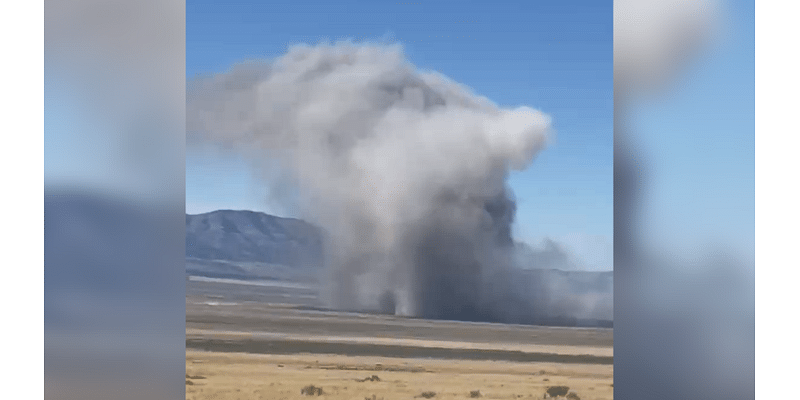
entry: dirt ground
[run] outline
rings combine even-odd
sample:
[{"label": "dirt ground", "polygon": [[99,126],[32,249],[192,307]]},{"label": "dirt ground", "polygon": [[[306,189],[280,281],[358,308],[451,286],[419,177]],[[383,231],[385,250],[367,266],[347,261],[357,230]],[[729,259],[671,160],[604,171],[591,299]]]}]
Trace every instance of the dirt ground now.
[{"label": "dirt ground", "polygon": [[[404,399],[423,398],[446,399],[475,398],[498,399],[543,399],[549,387],[566,386],[578,396],[570,399],[596,400],[613,398],[613,364],[522,363],[506,361],[443,360],[310,354],[283,355],[211,352],[187,349],[186,368],[186,400],[215,399],[327,399]],[[321,394],[314,389],[309,395],[300,392],[310,385],[321,389]]]},{"label": "dirt ground", "polygon": [[560,397],[570,400],[609,400],[613,398],[613,328],[571,328],[440,321],[321,309],[309,303],[308,293],[297,289],[209,282],[188,282],[187,287],[186,330],[186,400],[262,399],[277,400],[301,399],[340,400],[449,399],[543,399],[549,388],[562,386],[570,388]]}]

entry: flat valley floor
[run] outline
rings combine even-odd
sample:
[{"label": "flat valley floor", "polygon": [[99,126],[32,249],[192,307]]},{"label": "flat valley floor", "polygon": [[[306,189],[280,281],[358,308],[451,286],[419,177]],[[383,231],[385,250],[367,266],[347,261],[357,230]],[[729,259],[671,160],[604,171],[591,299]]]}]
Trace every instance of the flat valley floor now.
[{"label": "flat valley floor", "polygon": [[186,399],[411,399],[418,398],[451,399],[479,398],[490,399],[543,399],[553,387],[566,386],[573,400],[613,399],[613,330],[602,328],[562,328],[424,320],[373,314],[324,311],[316,305],[313,290],[300,285],[272,286],[206,280],[187,282]]}]

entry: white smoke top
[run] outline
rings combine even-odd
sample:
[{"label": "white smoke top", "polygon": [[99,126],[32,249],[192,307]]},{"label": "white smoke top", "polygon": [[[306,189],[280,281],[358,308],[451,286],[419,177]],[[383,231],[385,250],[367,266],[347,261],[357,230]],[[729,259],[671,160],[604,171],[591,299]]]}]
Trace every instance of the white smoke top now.
[{"label": "white smoke top", "polygon": [[615,100],[630,96],[663,92],[682,68],[703,50],[714,33],[718,15],[718,2],[714,0],[614,0],[614,64]]},{"label": "white smoke top", "polygon": [[241,63],[230,71],[190,82],[187,100],[187,127],[190,141],[211,141],[278,163],[281,175],[297,186],[302,216],[321,226],[329,236],[326,248],[332,305],[347,308],[376,307],[383,296],[395,295],[399,313],[437,317],[440,306],[430,299],[431,290],[442,290],[451,301],[477,301],[473,313],[493,313],[494,289],[485,288],[488,277],[501,276],[510,261],[504,250],[509,243],[514,207],[505,183],[509,169],[524,170],[546,143],[551,118],[529,107],[502,108],[439,73],[419,71],[405,59],[401,45],[342,43],[291,47],[287,54],[271,62]]}]

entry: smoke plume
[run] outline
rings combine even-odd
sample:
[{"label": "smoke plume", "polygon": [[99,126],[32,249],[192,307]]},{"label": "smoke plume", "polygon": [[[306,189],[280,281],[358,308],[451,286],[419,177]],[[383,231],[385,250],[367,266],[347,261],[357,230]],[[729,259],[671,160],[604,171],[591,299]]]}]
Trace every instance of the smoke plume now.
[{"label": "smoke plume", "polygon": [[295,46],[275,61],[243,63],[224,73],[190,81],[187,101],[187,127],[190,142],[211,142],[250,154],[254,160],[267,159],[279,169],[269,168],[270,182],[290,182],[296,187],[302,216],[326,230],[327,299],[331,306],[348,309],[393,308],[399,314],[434,318],[513,321],[511,266],[514,244],[510,233],[516,207],[505,180],[511,169],[525,169],[546,143],[551,118],[529,107],[503,108],[439,73],[420,71],[406,61],[399,45],[337,43],[333,45]]}]

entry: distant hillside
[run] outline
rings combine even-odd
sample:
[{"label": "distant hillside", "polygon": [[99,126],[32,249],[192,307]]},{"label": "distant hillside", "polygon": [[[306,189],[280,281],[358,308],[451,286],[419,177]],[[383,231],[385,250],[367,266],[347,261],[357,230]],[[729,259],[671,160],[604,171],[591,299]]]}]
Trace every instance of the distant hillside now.
[{"label": "distant hillside", "polygon": [[[320,229],[300,219],[278,217],[259,212],[222,210],[196,215],[186,215],[186,250],[187,266],[192,273],[206,276],[260,279],[285,279],[295,273],[290,271],[295,267],[318,268],[322,266],[323,247]],[[613,272],[580,271],[572,264],[564,250],[552,242],[541,249],[535,249],[523,243],[517,243],[519,251],[517,258],[518,264],[523,270],[516,283],[522,286],[520,290],[538,292],[543,294],[556,291],[561,295],[583,293],[613,293]]]},{"label": "distant hillside", "polygon": [[[614,271],[566,271],[555,269],[524,269],[518,284],[523,283],[532,286],[530,282],[546,282],[551,286],[557,282],[562,282],[556,288],[563,293],[613,293]],[[543,290],[547,289],[545,286],[538,289]]]},{"label": "distant hillside", "polygon": [[186,258],[206,260],[221,260],[239,262],[253,262],[298,267],[318,267],[322,265],[322,243],[321,232],[317,227],[298,219],[278,217],[258,212],[246,211],[221,210],[197,215],[186,215]]}]

